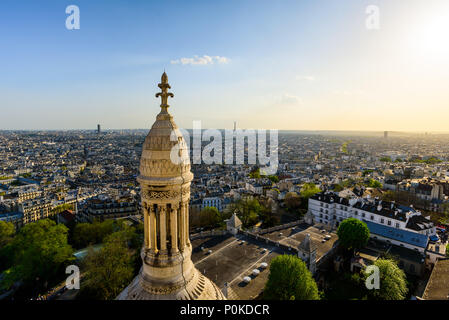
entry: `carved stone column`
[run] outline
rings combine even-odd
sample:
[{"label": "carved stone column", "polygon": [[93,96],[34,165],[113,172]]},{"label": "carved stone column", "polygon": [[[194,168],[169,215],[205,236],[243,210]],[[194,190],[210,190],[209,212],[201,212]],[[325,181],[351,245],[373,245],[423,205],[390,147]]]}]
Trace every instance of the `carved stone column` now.
[{"label": "carved stone column", "polygon": [[152,204],[149,207],[150,214],[149,219],[149,230],[150,248],[155,252],[159,251],[158,250],[157,245],[157,240],[156,221],[156,217],[154,207]]},{"label": "carved stone column", "polygon": [[184,204],[184,208],[185,226],[185,239],[186,245],[188,245],[190,244],[189,233],[189,214],[188,209],[189,211],[189,207],[188,203],[186,203]]},{"label": "carved stone column", "polygon": [[183,251],[186,244],[185,239],[185,225],[184,220],[185,222],[184,213],[184,206],[181,202],[180,208],[179,219],[179,229],[180,247],[181,251]]},{"label": "carved stone column", "polygon": [[178,240],[177,221],[177,214],[179,206],[180,205],[172,205],[170,213],[170,225],[171,223],[170,229],[171,235],[170,233],[171,239],[171,243],[172,249],[171,247],[171,252],[174,253],[178,252]]},{"label": "carved stone column", "polygon": [[149,222],[148,211],[148,207],[147,203],[143,203],[143,207],[144,223],[144,245],[146,249],[149,248],[150,248],[150,244],[149,239],[150,241],[149,228]]},{"label": "carved stone column", "polygon": [[162,206],[158,206],[160,213],[159,211],[160,231],[160,246],[161,251],[166,251],[167,247],[166,240],[167,240],[166,227],[166,206],[164,205],[160,205]]}]

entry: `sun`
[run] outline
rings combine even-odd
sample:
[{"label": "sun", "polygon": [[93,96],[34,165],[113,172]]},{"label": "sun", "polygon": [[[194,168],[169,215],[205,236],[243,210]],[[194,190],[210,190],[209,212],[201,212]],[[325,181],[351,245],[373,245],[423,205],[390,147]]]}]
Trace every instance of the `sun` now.
[{"label": "sun", "polygon": [[410,27],[409,37],[409,41],[411,44],[411,50],[422,59],[430,61],[441,62],[441,60],[449,61],[449,6],[433,10],[432,14],[427,14],[416,23],[412,23]]}]

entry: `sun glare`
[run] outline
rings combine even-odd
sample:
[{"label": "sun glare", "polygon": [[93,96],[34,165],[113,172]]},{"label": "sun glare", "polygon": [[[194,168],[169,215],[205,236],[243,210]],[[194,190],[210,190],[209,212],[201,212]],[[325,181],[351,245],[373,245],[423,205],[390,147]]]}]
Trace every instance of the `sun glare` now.
[{"label": "sun glare", "polygon": [[445,60],[449,59],[449,6],[446,6],[438,11],[435,10],[432,14],[428,14],[422,19],[416,23],[413,23],[409,34],[409,39],[413,51],[420,58],[425,60],[439,62],[443,59]]}]

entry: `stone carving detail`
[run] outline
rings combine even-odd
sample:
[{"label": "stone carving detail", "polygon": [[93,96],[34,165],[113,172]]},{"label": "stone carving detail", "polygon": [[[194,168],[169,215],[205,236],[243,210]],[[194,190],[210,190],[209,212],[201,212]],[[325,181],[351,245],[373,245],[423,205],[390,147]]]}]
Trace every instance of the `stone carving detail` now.
[{"label": "stone carving detail", "polygon": [[192,276],[185,282],[181,282],[175,285],[168,287],[156,287],[150,286],[143,280],[141,280],[141,286],[147,291],[152,294],[169,294],[177,291],[183,288],[188,286],[189,283],[193,280],[194,276],[194,272],[192,272]]},{"label": "stone carving detail", "polygon": [[[165,139],[162,137],[154,136],[156,137],[150,137],[147,141],[146,140],[144,145],[143,150],[148,150],[152,151],[156,150],[163,151],[171,151],[173,147],[180,143],[179,142],[178,140],[173,140],[175,141]],[[187,147],[184,142],[180,144],[180,149],[186,150],[187,152]]]},{"label": "stone carving detail", "polygon": [[183,172],[190,172],[190,164],[175,164],[170,160],[154,160],[142,159],[140,166],[140,174],[148,176],[156,176],[179,175]]},{"label": "stone carving detail", "polygon": [[150,199],[169,199],[177,197],[179,197],[180,193],[177,191],[172,190],[166,191],[150,191],[152,190],[148,191],[147,196]]}]

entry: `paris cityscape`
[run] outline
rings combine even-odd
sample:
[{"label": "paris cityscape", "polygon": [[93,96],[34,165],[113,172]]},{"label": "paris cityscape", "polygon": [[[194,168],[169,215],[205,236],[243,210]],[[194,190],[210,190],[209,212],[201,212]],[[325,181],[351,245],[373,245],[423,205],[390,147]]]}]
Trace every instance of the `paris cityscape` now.
[{"label": "paris cityscape", "polygon": [[[354,285],[353,279],[345,277],[383,257],[393,257],[398,260],[411,284],[405,298],[423,296],[436,261],[445,257],[447,248],[447,225],[440,220],[446,217],[449,200],[449,134],[418,134],[395,132],[336,132],[332,133],[280,131],[279,136],[279,168],[276,175],[263,177],[253,165],[192,165],[193,180],[190,193],[190,234],[193,262],[220,287],[230,283],[231,298],[244,300],[261,298],[268,272],[259,274],[243,287],[245,276],[253,277],[250,268],[269,262],[278,255],[297,253],[308,233],[316,253],[316,279],[327,298],[337,298],[340,293],[334,286],[341,280],[341,285],[350,286],[353,294],[363,294],[363,290]],[[139,185],[136,181],[141,150],[147,132],[143,130],[101,130],[101,124],[97,129],[80,131],[2,131],[1,136],[1,220],[13,225],[16,230],[45,219],[67,226],[69,243],[77,260],[87,254],[87,247],[102,248],[103,238],[79,227],[95,226],[101,232],[101,224],[119,220],[134,229],[137,237],[141,237],[143,220]],[[322,194],[325,207],[331,203],[324,200],[327,196],[336,194],[348,201],[352,199],[369,202],[396,203],[413,212],[420,212],[423,223],[432,227],[416,231],[410,222],[401,229],[404,235],[412,234],[428,236],[424,247],[414,250],[412,243],[394,238],[384,241],[375,241],[375,236],[348,261],[349,270],[345,272],[341,256],[334,252],[338,239],[337,230],[340,217],[336,218],[335,210],[313,212],[312,201]],[[257,234],[259,239],[243,234],[229,235],[226,225],[236,208],[240,216],[241,230]],[[52,299],[75,299],[73,292],[62,287],[52,288],[45,298]],[[28,298],[39,298],[47,288],[44,282],[41,292],[29,292]],[[306,222],[308,212],[314,214],[315,225],[309,226]],[[319,262],[329,254],[333,259],[325,263]],[[334,279],[336,269],[340,271],[340,279]],[[350,298],[363,298],[355,295]]]},{"label": "paris cityscape", "polygon": [[[255,2],[235,3],[192,1],[192,8],[178,2],[165,5],[151,1],[127,6],[115,0],[101,19],[116,19],[126,27],[112,36],[94,18],[105,1],[60,6],[49,3],[37,10],[48,15],[48,20],[31,31],[40,38],[2,55],[5,70],[16,69],[9,82],[2,81],[0,136],[0,301],[205,300],[247,301],[246,310],[232,304],[212,307],[184,304],[176,312],[181,315],[270,315],[270,302],[288,300],[319,301],[449,300],[449,131],[447,127],[447,89],[441,84],[449,79],[448,47],[439,36],[429,42],[428,35],[449,30],[449,6],[444,1],[432,0],[432,5],[413,0],[406,14],[398,1],[369,3],[350,1],[342,5],[353,20],[335,16],[335,34],[345,48],[323,36],[333,28],[307,17],[307,10],[323,18],[339,6],[323,0],[322,7],[302,1],[260,2],[260,11],[250,18],[267,38],[258,35],[244,22]],[[12,25],[36,8],[10,3],[0,5],[11,14],[5,22]],[[421,33],[420,28],[402,30],[396,21],[404,15],[417,21],[437,21]],[[155,35],[153,44],[132,43],[129,33],[143,40],[142,30],[161,32],[161,21],[171,26],[165,35]],[[69,48],[72,40],[78,53],[69,52],[67,70],[60,71],[64,61],[52,55]],[[185,26],[187,40],[178,34],[188,13],[200,19]],[[411,33],[415,40],[398,44],[395,37]],[[304,54],[293,36],[312,47]],[[197,55],[191,46],[220,53]],[[53,23],[62,16],[62,30],[52,31]],[[223,30],[227,18],[236,18],[231,30]],[[374,43],[383,47],[375,56],[371,50]],[[30,63],[28,49],[39,54]],[[162,8],[175,10],[165,10],[160,18],[153,14]],[[115,47],[114,41],[122,41],[124,50]],[[25,35],[17,25],[15,37]],[[275,13],[279,19],[263,20]],[[52,43],[60,38],[61,49]],[[277,49],[288,45],[292,52]],[[231,38],[240,27],[243,33]],[[292,26],[306,28],[293,32]],[[4,41],[13,44],[13,35]],[[224,41],[206,40],[213,36]],[[215,13],[205,18],[208,9]]]}]

